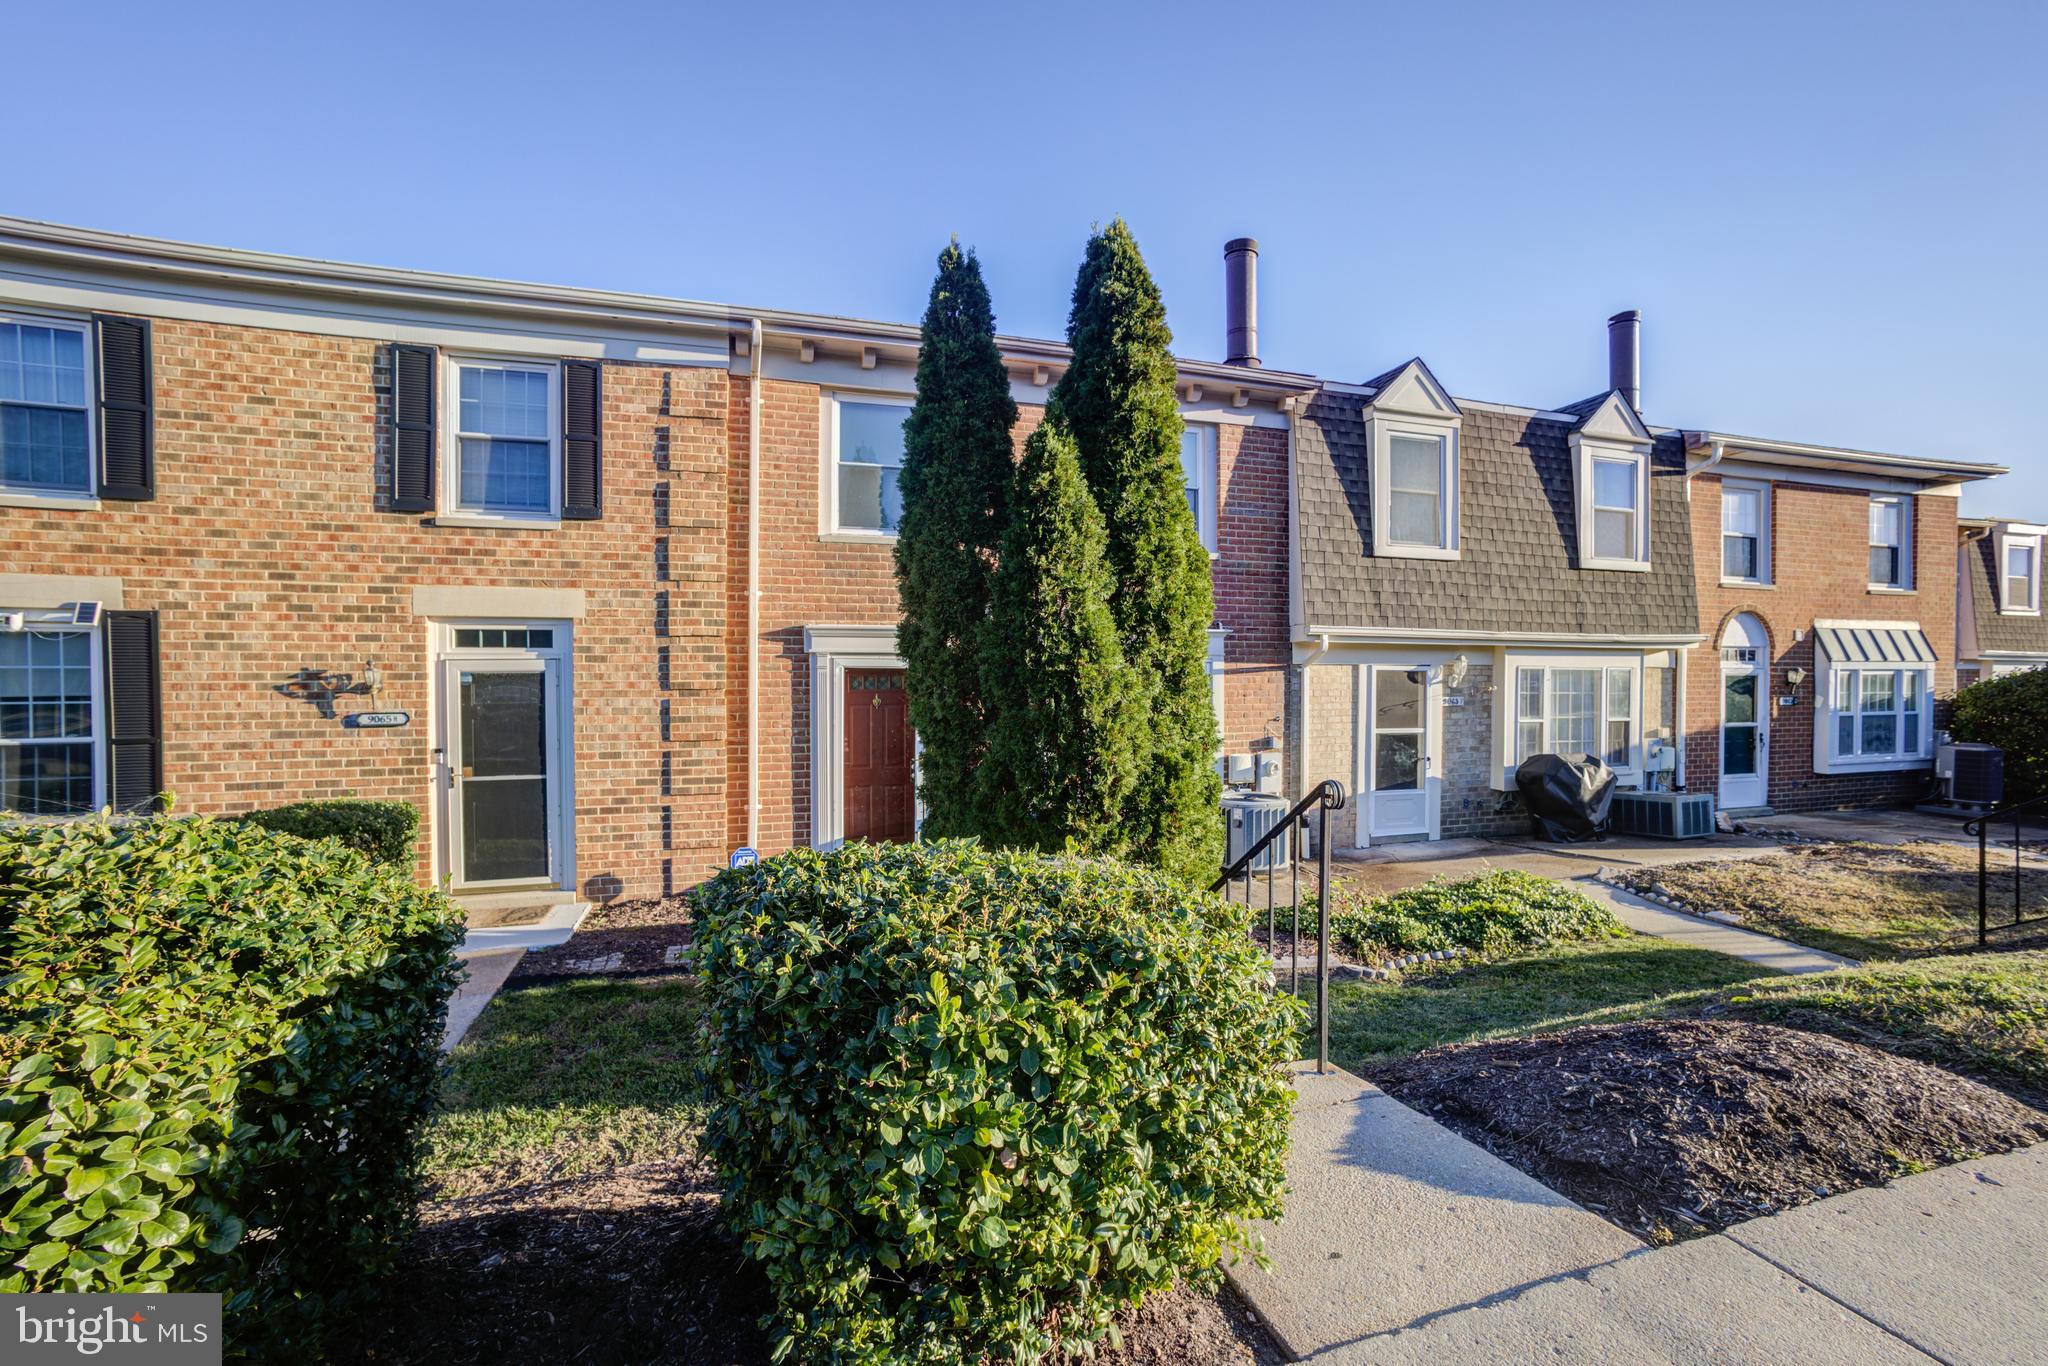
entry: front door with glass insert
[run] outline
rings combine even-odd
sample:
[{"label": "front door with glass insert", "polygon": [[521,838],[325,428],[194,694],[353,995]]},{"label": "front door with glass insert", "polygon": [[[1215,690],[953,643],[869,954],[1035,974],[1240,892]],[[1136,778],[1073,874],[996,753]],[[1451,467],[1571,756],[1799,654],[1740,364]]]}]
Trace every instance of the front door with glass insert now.
[{"label": "front door with glass insert", "polygon": [[1752,647],[1724,647],[1721,675],[1722,708],[1719,800],[1722,808],[1736,810],[1763,807],[1766,803],[1764,681],[1758,650]]},{"label": "front door with glass insert", "polygon": [[1410,678],[1411,670],[1404,667],[1374,667],[1369,672],[1367,746],[1368,836],[1374,839],[1428,833],[1429,827],[1427,684]]},{"label": "front door with glass insert", "polygon": [[456,648],[443,662],[444,750],[449,867],[456,887],[560,886],[565,777],[562,759],[561,658],[538,651],[554,647],[552,628],[455,628]]}]

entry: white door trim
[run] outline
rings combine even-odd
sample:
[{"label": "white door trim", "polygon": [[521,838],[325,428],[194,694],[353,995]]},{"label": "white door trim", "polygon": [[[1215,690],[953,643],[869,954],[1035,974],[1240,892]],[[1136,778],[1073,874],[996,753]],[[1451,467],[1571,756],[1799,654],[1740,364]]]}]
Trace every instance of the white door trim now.
[{"label": "white door trim", "polygon": [[[1441,839],[1441,821],[1443,754],[1442,685],[1440,669],[1428,664],[1408,662],[1375,662],[1358,665],[1363,672],[1357,698],[1354,804],[1356,808],[1356,848],[1370,848],[1374,840],[1409,839],[1419,835],[1429,840]],[[1376,829],[1377,798],[1374,789],[1376,692],[1381,671],[1408,672],[1419,669],[1427,670],[1422,699],[1422,782],[1414,801],[1419,807],[1419,819],[1398,829]]]},{"label": "white door trim", "polygon": [[[429,806],[435,823],[433,844],[435,880],[460,893],[550,886],[569,892],[576,888],[573,662],[572,622],[565,620],[461,619],[432,621],[429,625],[430,684],[429,688],[433,799]],[[551,771],[558,779],[549,784],[550,871],[546,879],[480,883],[460,881],[459,826],[453,766],[455,703],[451,679],[462,666],[490,665],[508,671],[532,670],[545,674],[544,704],[548,709]],[[456,647],[456,630],[464,628],[539,628],[553,631],[553,644],[543,647]]]},{"label": "white door trim", "polygon": [[[1716,801],[1721,809],[1751,809],[1769,805],[1769,765],[1770,661],[1761,623],[1757,624],[1753,635],[1743,623],[1749,619],[1746,615],[1731,622],[1721,640],[1722,655],[1718,664],[1717,784]],[[1747,676],[1754,677],[1753,695],[1755,742],[1753,750],[1755,773],[1731,781],[1726,769],[1728,728],[1727,705],[1729,679]],[[1724,651],[1731,648],[1755,651],[1754,660],[1730,661]]]},{"label": "white door trim", "polygon": [[[906,664],[897,653],[896,627],[892,625],[834,625],[806,626],[804,634],[805,647],[810,656],[811,720],[811,848],[833,850],[844,842],[844,697],[847,673],[852,669],[903,670]],[[921,826],[923,813],[921,802],[916,809],[916,819]],[[913,754],[913,782],[918,774]]]}]

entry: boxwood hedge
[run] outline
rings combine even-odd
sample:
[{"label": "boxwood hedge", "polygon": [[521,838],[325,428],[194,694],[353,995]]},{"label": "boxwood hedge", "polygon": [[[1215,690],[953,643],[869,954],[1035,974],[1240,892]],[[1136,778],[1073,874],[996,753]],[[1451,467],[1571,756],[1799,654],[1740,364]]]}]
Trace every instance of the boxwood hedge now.
[{"label": "boxwood hedge", "polygon": [[462,924],[447,898],[333,843],[300,840],[240,822],[165,818],[129,823],[20,824],[0,830],[0,1245],[0,1291],[220,1291],[226,1300],[230,1349],[240,1356],[314,1358],[325,1319],[361,1300],[407,1230],[416,1196],[418,1133],[433,1099],[441,1022],[455,978],[452,954]]},{"label": "boxwood hedge", "polygon": [[727,1213],[750,1254],[764,1263],[777,1298],[778,1358],[849,1363],[1022,1360],[1101,1339],[1116,1308],[1252,1246],[1246,1220],[1279,1215],[1292,1091],[1283,1064],[1295,1054],[1301,1007],[1269,989],[1271,962],[1249,939],[1249,913],[1155,873],[1107,861],[985,850],[969,842],[799,851],[721,875],[696,893],[696,959],[707,992],[704,1050],[713,1105],[706,1142],[724,1177]]},{"label": "boxwood hedge", "polygon": [[410,868],[415,860],[415,842],[420,823],[419,809],[404,801],[349,798],[307,800],[248,813],[240,818],[255,825],[311,839],[333,837],[375,861]]}]

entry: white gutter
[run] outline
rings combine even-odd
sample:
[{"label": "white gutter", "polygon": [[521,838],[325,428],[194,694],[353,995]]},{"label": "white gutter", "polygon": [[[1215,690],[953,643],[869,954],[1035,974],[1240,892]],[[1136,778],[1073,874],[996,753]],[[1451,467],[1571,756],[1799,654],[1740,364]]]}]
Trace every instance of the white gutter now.
[{"label": "white gutter", "polygon": [[764,345],[762,320],[757,316],[751,321],[750,338],[747,535],[746,627],[747,675],[747,750],[746,843],[749,848],[759,848],[760,786],[759,732],[760,722],[759,647],[761,593],[760,584],[759,527],[760,523],[762,410],[764,399]]},{"label": "white gutter", "polygon": [[1337,627],[1310,625],[1308,634],[1321,640],[1326,651],[1332,642],[1371,644],[1378,643],[1467,644],[1486,646],[1495,644],[1584,646],[1603,645],[1632,648],[1663,648],[1692,646],[1706,639],[1703,634],[1638,635],[1611,633],[1510,632],[1387,627]]},{"label": "white gutter", "polygon": [[1690,502],[1692,484],[1694,476],[1707,470],[1722,462],[1726,454],[1726,446],[1724,442],[1717,440],[1712,443],[1710,456],[1701,464],[1694,466],[1688,461],[1685,479],[1685,492],[1688,503]]}]

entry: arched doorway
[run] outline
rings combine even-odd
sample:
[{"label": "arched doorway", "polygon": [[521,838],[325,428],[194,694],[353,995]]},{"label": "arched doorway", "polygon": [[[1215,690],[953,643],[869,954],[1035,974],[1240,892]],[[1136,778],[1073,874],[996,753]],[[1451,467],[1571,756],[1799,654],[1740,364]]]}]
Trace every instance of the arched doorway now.
[{"label": "arched doorway", "polygon": [[1725,810],[1752,809],[1767,806],[1769,679],[1770,650],[1767,632],[1758,618],[1745,612],[1729,622],[1720,641],[1720,721],[1719,806]]}]

